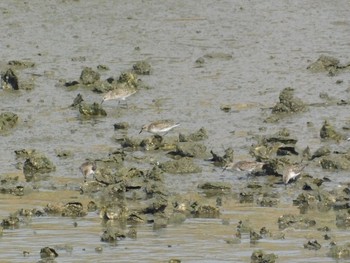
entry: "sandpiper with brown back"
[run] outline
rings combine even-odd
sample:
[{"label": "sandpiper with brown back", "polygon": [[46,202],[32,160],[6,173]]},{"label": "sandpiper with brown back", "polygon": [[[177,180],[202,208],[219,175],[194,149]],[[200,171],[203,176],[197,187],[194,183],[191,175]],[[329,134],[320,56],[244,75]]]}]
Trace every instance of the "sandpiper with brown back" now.
[{"label": "sandpiper with brown back", "polygon": [[227,170],[246,171],[250,173],[259,170],[261,170],[265,164],[266,163],[254,161],[239,161],[235,163],[233,162],[231,162],[225,165],[223,171]]},{"label": "sandpiper with brown back", "polygon": [[143,126],[142,127],[139,133],[143,132],[141,131],[146,131],[151,133],[156,134],[164,133],[164,135],[174,128],[180,125],[179,123],[174,122],[170,120],[159,120]]},{"label": "sandpiper with brown back", "polygon": [[104,94],[101,104],[105,101],[112,100],[119,100],[118,105],[122,99],[123,102],[124,100],[127,106],[126,99],[126,98],[136,93],[136,89],[129,87],[122,86],[115,89],[109,91],[105,94]]},{"label": "sandpiper with brown back", "polygon": [[91,175],[92,174],[94,174],[97,168],[96,163],[95,161],[87,161],[83,163],[79,168],[84,177],[84,182],[86,182],[87,177]]},{"label": "sandpiper with brown back", "polygon": [[307,165],[302,163],[297,164],[287,165],[283,170],[282,175],[282,179],[284,184],[287,185],[290,180],[294,179],[299,175],[300,175],[303,170]]}]

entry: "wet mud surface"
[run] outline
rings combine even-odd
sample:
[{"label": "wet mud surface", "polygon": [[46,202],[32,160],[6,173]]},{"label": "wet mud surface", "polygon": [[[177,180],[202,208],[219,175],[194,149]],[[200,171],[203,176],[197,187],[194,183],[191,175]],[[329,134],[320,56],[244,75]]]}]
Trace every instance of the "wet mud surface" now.
[{"label": "wet mud surface", "polygon": [[[349,231],[350,155],[349,86],[350,80],[348,47],[349,7],[347,1],[282,1],[278,2],[242,1],[65,1],[52,3],[35,1],[0,3],[1,31],[0,149],[0,220],[1,262],[330,262],[350,259]],[[174,127],[155,133],[147,125],[160,120]]]}]

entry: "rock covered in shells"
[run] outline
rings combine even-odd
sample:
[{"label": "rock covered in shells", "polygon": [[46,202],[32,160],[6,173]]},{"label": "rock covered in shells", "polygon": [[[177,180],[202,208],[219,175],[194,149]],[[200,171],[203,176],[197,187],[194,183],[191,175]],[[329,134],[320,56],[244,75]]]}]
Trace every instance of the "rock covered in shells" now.
[{"label": "rock covered in shells", "polygon": [[83,102],[79,104],[79,110],[80,114],[86,117],[97,116],[107,116],[107,115],[106,111],[102,108],[101,104],[97,103],[89,104]]},{"label": "rock covered in shells", "polygon": [[310,64],[307,68],[309,70],[313,73],[326,72],[328,72],[328,75],[333,76],[350,68],[350,64],[348,63],[344,65],[341,65],[339,59],[330,56],[322,55],[316,60],[316,61]]},{"label": "rock covered in shells", "polygon": [[274,254],[273,253],[269,254],[268,254],[261,250],[256,250],[258,251],[254,251],[251,256],[251,263],[274,263],[278,257]]},{"label": "rock covered in shells", "polygon": [[40,257],[43,259],[53,259],[57,257],[58,257],[58,253],[55,250],[55,249],[49,247],[45,247],[40,250]]},{"label": "rock covered in shells", "polygon": [[16,126],[17,123],[19,118],[17,114],[10,112],[4,112],[0,114],[0,132],[4,132],[9,130]]},{"label": "rock covered in shells", "polygon": [[315,225],[316,223],[316,221],[312,219],[305,218],[301,215],[297,215],[287,214],[279,217],[278,220],[279,229],[284,229],[288,227],[293,227],[299,229],[305,229]]},{"label": "rock covered in shells", "polygon": [[317,240],[312,240],[314,241],[309,240],[308,242],[304,244],[304,248],[306,249],[313,250],[318,250],[322,247],[321,246],[318,242]]},{"label": "rock covered in shells", "polygon": [[136,74],[141,75],[150,75],[152,71],[151,65],[148,62],[144,61],[137,61],[133,66],[133,70]]},{"label": "rock covered in shells", "polygon": [[290,87],[286,87],[288,88],[283,89],[280,94],[279,97],[279,101],[272,109],[272,116],[268,117],[265,121],[266,122],[275,122],[279,120],[279,118],[284,117],[288,114],[296,113],[301,112],[305,112],[308,108],[307,106],[301,99],[294,97],[294,89]]},{"label": "rock covered in shells", "polygon": [[335,130],[333,126],[326,120],[325,120],[323,125],[321,128],[320,133],[320,137],[323,139],[330,139],[338,141],[342,139],[343,136]]},{"label": "rock covered in shells", "polygon": [[56,170],[56,166],[44,155],[40,153],[35,152],[29,156],[25,161],[23,167],[23,172],[27,179],[31,179],[32,176],[35,176],[35,174],[49,173]]},{"label": "rock covered in shells", "polygon": [[192,159],[193,158],[185,157],[183,158],[178,159],[180,160],[172,160],[162,163],[159,167],[166,172],[176,174],[196,173],[202,172],[202,168],[194,163]]},{"label": "rock covered in shells", "polygon": [[188,135],[180,133],[179,136],[179,141],[182,142],[190,142],[201,141],[207,139],[208,139],[208,137],[206,129],[203,127],[197,131]]},{"label": "rock covered in shells", "polygon": [[100,80],[100,74],[92,69],[93,68],[88,67],[84,67],[84,68],[81,73],[80,78],[81,83],[84,85],[94,84],[96,82]]},{"label": "rock covered in shells", "polygon": [[83,210],[83,205],[79,202],[70,202],[66,204],[53,204],[49,203],[44,209],[45,212],[50,215],[59,215],[65,217],[81,217],[86,216],[87,212]]},{"label": "rock covered in shells", "polygon": [[171,153],[171,154],[176,155],[178,155],[182,157],[192,157],[196,158],[205,157],[206,155],[206,147],[204,144],[189,142],[181,142],[176,145],[176,150],[172,152]]},{"label": "rock covered in shells", "polygon": [[329,256],[336,259],[349,259],[350,257],[350,243],[348,242],[342,245],[338,245],[335,243],[331,244],[329,252],[326,254]]},{"label": "rock covered in shells", "polygon": [[14,70],[10,68],[1,76],[1,80],[0,82],[2,87],[0,88],[4,89],[8,89],[19,90],[19,83],[17,75]]},{"label": "rock covered in shells", "polygon": [[234,152],[233,148],[229,147],[230,148],[225,149],[225,154],[222,156],[219,155],[215,153],[211,150],[210,153],[212,154],[212,158],[207,161],[209,161],[213,162],[215,166],[223,167],[227,164],[232,162],[234,157]]}]

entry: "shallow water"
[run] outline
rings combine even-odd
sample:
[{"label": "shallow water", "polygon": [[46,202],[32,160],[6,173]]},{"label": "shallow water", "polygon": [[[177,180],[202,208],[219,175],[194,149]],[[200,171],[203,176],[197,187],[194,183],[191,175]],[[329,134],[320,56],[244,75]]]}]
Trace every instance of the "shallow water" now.
[{"label": "shallow water", "polygon": [[[349,106],[311,107],[309,111],[281,121],[277,124],[267,124],[262,121],[271,113],[268,109],[276,103],[281,90],[289,86],[295,88],[295,95],[307,103],[323,102],[318,94],[325,92],[337,99],[348,99],[349,73],[330,78],[325,73],[312,74],[305,68],[322,54],[334,56],[344,63],[349,61],[349,6],[347,1],[237,1],[74,1],[41,2],[35,1],[0,3],[1,31],[1,71],[5,69],[6,61],[17,59],[35,62],[36,67],[19,71],[20,81],[33,78],[35,89],[30,91],[11,92],[0,90],[1,111],[10,111],[20,115],[20,124],[10,133],[0,137],[2,175],[22,173],[16,169],[14,150],[34,148],[48,156],[58,168],[47,180],[34,183],[36,189],[22,197],[0,194],[0,213],[1,219],[20,208],[44,207],[48,202],[88,201],[78,191],[82,179],[77,168],[87,158],[102,158],[110,151],[120,147],[113,139],[123,135],[113,130],[113,123],[127,121],[130,125],[128,137],[147,136],[138,134],[141,126],[149,121],[170,118],[182,124],[168,136],[175,136],[178,132],[189,133],[205,126],[210,138],[204,142],[208,149],[221,154],[224,148],[234,147],[236,159],[249,159],[249,146],[255,142],[251,135],[271,134],[285,126],[299,140],[297,146],[301,151],[308,145],[312,152],[323,145],[318,135],[324,119],[328,119],[338,129],[349,123]],[[113,246],[99,242],[103,227],[97,214],[93,213],[78,219],[48,217],[36,218],[17,229],[4,231],[0,253],[7,262],[31,262],[39,260],[39,252],[41,247],[66,244],[74,246],[72,253],[59,250],[58,262],[83,262],[89,261],[118,262],[165,262],[171,258],[179,258],[185,262],[248,262],[252,252],[259,248],[278,255],[278,262],[329,262],[331,258],[326,257],[329,242],[322,240],[320,231],[313,230],[291,230],[286,235],[286,240],[262,240],[253,246],[249,243],[249,236],[243,236],[241,245],[229,245],[223,240],[234,233],[238,220],[249,219],[256,230],[266,225],[277,232],[277,220],[280,215],[292,212],[298,214],[298,210],[290,205],[296,194],[291,186],[285,193],[283,185],[275,185],[275,191],[284,193],[277,208],[264,208],[225,201],[220,219],[188,219],[182,224],[155,231],[148,225],[137,226],[138,240],[124,240]],[[60,80],[77,80],[84,66],[95,68],[100,64],[107,65],[111,70],[101,73],[101,78],[116,77],[139,60],[147,60],[153,68],[152,76],[140,76],[152,89],[142,90],[128,99],[128,108],[119,107],[116,101],[105,102],[108,117],[95,120],[82,120],[77,111],[68,107],[79,92],[88,103],[101,102],[101,95],[83,89],[73,90],[62,87]],[[197,184],[208,181],[228,181],[233,183],[233,195],[239,192],[240,174],[223,173],[206,162],[198,160],[203,169],[203,173],[190,175],[165,175],[170,192],[197,191]],[[318,169],[306,171],[317,177],[329,176],[333,181],[329,187],[348,181],[346,172],[331,173]],[[349,232],[338,230],[334,225],[334,213],[315,215],[330,226],[339,243],[344,241]],[[195,62],[199,57],[214,53],[223,53],[233,58],[206,58],[203,67],[198,67]],[[302,245],[315,237],[322,245],[322,249],[316,252],[305,250]],[[56,150],[69,150],[75,154],[66,160],[56,157]],[[146,152],[137,154],[163,160],[167,158],[158,153]],[[348,149],[349,141],[329,145],[337,149]],[[233,111],[226,113],[220,110],[220,105],[232,105]],[[222,218],[230,219],[231,225],[222,225]],[[101,254],[94,252],[97,245],[104,248]],[[21,184],[32,186],[21,176]],[[24,250],[31,252],[25,259],[22,254]],[[310,121],[314,127],[305,125]]]}]

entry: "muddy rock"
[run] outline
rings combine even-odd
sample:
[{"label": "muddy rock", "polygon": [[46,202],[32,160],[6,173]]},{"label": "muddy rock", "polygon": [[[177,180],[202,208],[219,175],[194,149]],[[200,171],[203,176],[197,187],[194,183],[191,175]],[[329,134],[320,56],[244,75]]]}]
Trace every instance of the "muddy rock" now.
[{"label": "muddy rock", "polygon": [[205,59],[203,57],[199,57],[200,58],[196,59],[195,63],[196,65],[196,67],[203,67],[205,63]]},{"label": "muddy rock", "polygon": [[6,185],[6,184],[0,188],[0,193],[5,194],[11,194],[17,196],[23,196],[25,188],[24,187],[20,185],[14,186],[11,185],[13,184]]},{"label": "muddy rock", "polygon": [[289,214],[278,217],[278,221],[279,229],[281,229],[281,230],[289,227],[293,227],[297,229],[306,229],[315,225],[316,225],[316,221],[311,219],[305,218],[301,215],[296,215]]},{"label": "muddy rock", "polygon": [[153,180],[151,181],[158,181],[163,182],[164,180],[164,175],[163,170],[162,170],[157,166],[156,165],[152,167],[152,169],[147,172],[145,177],[147,181]]},{"label": "muddy rock", "polygon": [[278,156],[298,156],[299,154],[295,147],[296,143],[297,143],[297,139],[290,136],[289,131],[283,128],[282,130],[272,135],[264,136],[258,139],[258,142],[250,147],[250,153],[256,160],[260,161],[264,161],[271,164],[275,161],[272,160]]},{"label": "muddy rock", "polygon": [[227,190],[231,190],[232,186],[230,183],[222,182],[208,182],[200,184],[198,186],[199,189],[208,190],[218,190],[222,191]]},{"label": "muddy rock", "polygon": [[18,60],[12,60],[8,62],[8,65],[12,67],[13,68],[20,69],[31,68],[35,67],[35,63],[30,61]]},{"label": "muddy rock", "polygon": [[308,242],[304,244],[304,248],[310,250],[318,250],[322,247],[321,246],[317,241],[318,240],[314,240],[312,241],[308,241]]},{"label": "muddy rock", "polygon": [[72,157],[74,155],[72,151],[69,150],[55,149],[55,153],[58,158],[66,159]]},{"label": "muddy rock", "polygon": [[19,176],[3,175],[0,178],[0,184],[3,185],[12,185],[18,183],[19,177]]},{"label": "muddy rock", "polygon": [[14,70],[10,68],[1,76],[1,80],[0,82],[2,87],[0,88],[4,89],[8,89],[19,90],[19,83],[18,78]]},{"label": "muddy rock", "polygon": [[107,116],[107,115],[106,111],[102,108],[101,104],[97,103],[89,104],[83,102],[79,104],[79,110],[80,114],[86,117],[97,116]]},{"label": "muddy rock", "polygon": [[310,64],[307,68],[309,70],[313,73],[325,72],[329,72],[328,73],[329,76],[333,76],[339,73],[349,69],[350,66],[349,63],[346,65],[341,65],[338,59],[329,56],[321,55],[316,61]]},{"label": "muddy rock", "polygon": [[118,241],[126,238],[126,236],[123,230],[119,228],[114,227],[110,227],[105,230],[104,231],[101,236],[101,241],[103,242],[114,243]]},{"label": "muddy rock", "polygon": [[4,112],[0,114],[0,133],[3,132],[5,132],[16,126],[16,125],[18,122],[18,115],[14,113],[10,112]]},{"label": "muddy rock", "polygon": [[123,222],[127,220],[128,216],[128,209],[126,205],[122,202],[121,201],[118,205],[111,207],[102,207],[99,214],[101,219],[106,220],[118,220]]},{"label": "muddy rock", "polygon": [[193,157],[198,158],[207,156],[206,155],[206,146],[202,144],[198,143],[188,142],[181,142],[177,144],[176,149],[176,150],[170,153],[173,155],[178,155],[182,157]]},{"label": "muddy rock", "polygon": [[121,145],[121,147],[130,150],[134,150],[138,149],[138,148],[142,142],[141,142],[137,139],[126,137],[128,136],[125,136],[121,137],[115,138],[115,141]]},{"label": "muddy rock", "polygon": [[152,71],[151,65],[148,62],[144,61],[139,61],[133,65],[133,72],[134,72],[139,75],[150,75]]},{"label": "muddy rock", "polygon": [[80,76],[80,80],[83,85],[86,85],[93,84],[98,81],[100,80],[100,74],[97,72],[88,67],[85,67],[82,71]]},{"label": "muddy rock", "polygon": [[49,173],[56,170],[55,166],[47,157],[40,153],[36,153],[29,156],[30,157],[25,160],[23,167],[23,172],[27,180],[33,179],[31,177],[36,175],[34,174],[38,174]]},{"label": "muddy rock", "polygon": [[72,108],[78,108],[79,106],[84,100],[81,94],[79,93],[74,99],[72,104],[69,106]]},{"label": "muddy rock", "polygon": [[120,169],[122,166],[126,156],[126,154],[123,150],[119,150],[119,149],[109,153],[107,158],[103,158],[99,163],[98,161],[98,167],[103,167],[107,166],[109,168],[113,168]]},{"label": "muddy rock", "polygon": [[136,74],[132,72],[122,72],[119,77],[118,79],[118,83],[125,83],[131,87],[138,87],[138,78],[137,74]]},{"label": "muddy rock", "polygon": [[71,89],[74,89],[78,87],[79,83],[79,82],[75,80],[71,81],[60,80],[62,81],[60,81],[61,83],[64,82],[63,85],[65,87],[71,87]]},{"label": "muddy rock", "polygon": [[319,201],[319,197],[314,193],[302,192],[304,193],[299,194],[297,198],[294,201],[293,199],[293,204],[299,206],[303,206],[303,207],[311,210],[316,208]]},{"label": "muddy rock", "polygon": [[258,251],[254,251],[251,256],[251,263],[272,263],[276,262],[277,257],[278,258],[275,254],[271,253],[272,254],[266,254],[264,251],[260,250],[256,250]]},{"label": "muddy rock", "polygon": [[310,64],[307,68],[309,70],[314,73],[322,72],[326,72],[330,70],[331,68],[335,68],[338,67],[340,61],[337,59],[329,56],[321,55],[316,61]]},{"label": "muddy rock", "polygon": [[220,156],[212,151],[211,149],[210,153],[212,154],[212,158],[207,161],[209,161],[213,162],[215,166],[222,167],[223,167],[227,164],[233,161],[234,155],[234,150],[230,147],[225,150],[225,154],[222,156]]},{"label": "muddy rock", "polygon": [[326,120],[325,121],[322,127],[321,128],[320,133],[320,137],[323,139],[327,140],[329,139],[338,141],[342,139],[343,136],[335,130],[333,126]]},{"label": "muddy rock", "polygon": [[99,64],[97,67],[98,70],[105,71],[110,70],[110,68],[106,65]]},{"label": "muddy rock", "polygon": [[349,212],[342,211],[338,213],[337,212],[336,219],[336,226],[341,229],[349,228],[350,226],[350,216]]},{"label": "muddy rock", "polygon": [[278,205],[279,201],[279,199],[277,198],[266,197],[262,197],[257,199],[257,204],[262,207],[276,207]]},{"label": "muddy rock", "polygon": [[325,156],[328,156],[331,152],[331,151],[328,146],[321,146],[321,147],[317,149],[311,157],[311,160],[313,160],[313,159]]},{"label": "muddy rock", "polygon": [[349,209],[350,207],[350,203],[347,201],[336,201],[333,206],[333,209],[336,210]]},{"label": "muddy rock", "polygon": [[40,250],[40,257],[43,259],[53,259],[59,256],[57,252],[52,248],[48,247],[45,247]]},{"label": "muddy rock", "polygon": [[136,168],[130,168],[132,169],[127,168],[125,169],[120,169],[117,174],[119,178],[123,178],[123,180],[125,183],[126,190],[133,189],[141,189],[145,182],[145,176],[144,172]]},{"label": "muddy rock", "polygon": [[328,253],[326,254],[330,257],[337,259],[349,259],[350,257],[350,243],[348,242],[343,245],[332,244]]},{"label": "muddy rock", "polygon": [[242,203],[253,203],[254,201],[254,193],[250,191],[244,191],[239,193],[239,202]]},{"label": "muddy rock", "polygon": [[260,234],[252,230],[250,232],[250,243],[255,243],[259,240],[263,238]]},{"label": "muddy rock", "polygon": [[293,146],[297,143],[298,139],[294,137],[292,137],[289,130],[285,128],[282,128],[282,129],[278,131],[274,134],[272,135],[268,135],[263,137],[263,141],[266,141],[266,143],[274,144],[275,143],[281,143],[285,145],[289,145]]},{"label": "muddy rock", "polygon": [[114,184],[108,185],[101,189],[101,193],[99,193],[100,198],[105,198],[103,199],[108,200],[114,202],[117,200],[124,200],[126,191],[125,183],[124,182],[120,182]]},{"label": "muddy rock", "polygon": [[85,183],[81,185],[80,189],[80,193],[83,194],[89,194],[98,193],[102,191],[106,186],[105,184],[95,181],[89,181],[87,182],[83,182]]},{"label": "muddy rock", "polygon": [[321,167],[324,169],[331,170],[350,170],[350,156],[346,155],[330,155],[326,157],[325,157],[320,160]]},{"label": "muddy rock", "polygon": [[[279,96],[279,101],[272,109],[272,114],[288,114],[300,112],[304,112],[307,110],[307,106],[301,99],[297,98],[294,97],[294,89],[289,87],[288,87],[281,91],[281,92]],[[269,122],[273,121],[271,120],[273,119],[267,119],[264,121]]]},{"label": "muddy rock", "polygon": [[208,137],[206,129],[203,127],[196,132],[188,135],[182,134],[180,132],[179,137],[179,141],[182,142],[192,142],[201,141],[207,139]]},{"label": "muddy rock", "polygon": [[129,128],[130,127],[129,123],[125,122],[118,122],[120,123],[115,123],[113,126],[115,131],[116,130],[125,130]]},{"label": "muddy rock", "polygon": [[18,228],[19,226],[20,220],[18,216],[14,215],[10,215],[10,216],[2,220],[1,225],[4,229],[9,229]]},{"label": "muddy rock", "polygon": [[38,152],[34,149],[23,149],[19,150],[16,150],[14,151],[16,156],[16,158],[22,158],[26,159],[31,157],[32,155],[37,153]]},{"label": "muddy rock", "polygon": [[272,234],[266,227],[262,227],[259,232],[259,233],[263,238],[267,238],[272,236]]},{"label": "muddy rock", "polygon": [[194,173],[198,173],[202,171],[201,167],[195,164],[194,163],[192,159],[187,157],[183,157],[185,158],[181,158],[178,160],[171,160],[161,164],[159,166],[163,171],[174,174],[179,174]]},{"label": "muddy rock", "polygon": [[221,110],[227,113],[231,111],[232,109],[232,105],[224,104],[220,106],[220,110]]},{"label": "muddy rock", "polygon": [[[109,169],[105,169],[101,168],[102,169],[97,170],[95,174],[94,175],[95,180],[99,183],[103,185],[109,185],[117,183],[118,181],[118,179],[115,173],[114,173],[110,170]],[[122,180],[120,179],[119,179],[120,182]]]},{"label": "muddy rock", "polygon": [[194,216],[204,218],[216,218],[220,216],[220,212],[219,208],[209,205],[199,205],[194,207],[193,208],[193,212],[192,212]]},{"label": "muddy rock", "polygon": [[162,182],[151,181],[146,183],[144,190],[148,197],[152,197],[158,195],[160,195],[166,197],[169,195],[167,188],[164,186],[163,182]]},{"label": "muddy rock", "polygon": [[70,202],[66,204],[65,204],[61,215],[64,217],[82,217],[86,215],[87,213],[87,212],[83,210],[83,205],[79,202]]},{"label": "muddy rock", "polygon": [[127,223],[133,225],[141,223],[143,223],[147,222],[147,220],[146,216],[139,213],[135,211],[131,211],[133,212],[130,212],[127,218]]},{"label": "muddy rock", "polygon": [[44,212],[48,214],[49,215],[59,215],[65,217],[82,217],[86,215],[87,214],[83,209],[83,205],[79,202],[70,202],[64,205],[62,204],[50,204],[50,203],[44,208]]},{"label": "muddy rock", "polygon": [[152,194],[153,197],[147,200],[145,204],[146,205],[142,212],[146,214],[155,214],[160,212],[164,212],[164,211],[168,205],[168,201],[167,197],[162,194]]},{"label": "muddy rock", "polygon": [[141,147],[147,151],[152,150],[156,150],[162,147],[163,137],[159,135],[154,135],[152,136],[147,138],[141,141],[140,146]]}]

